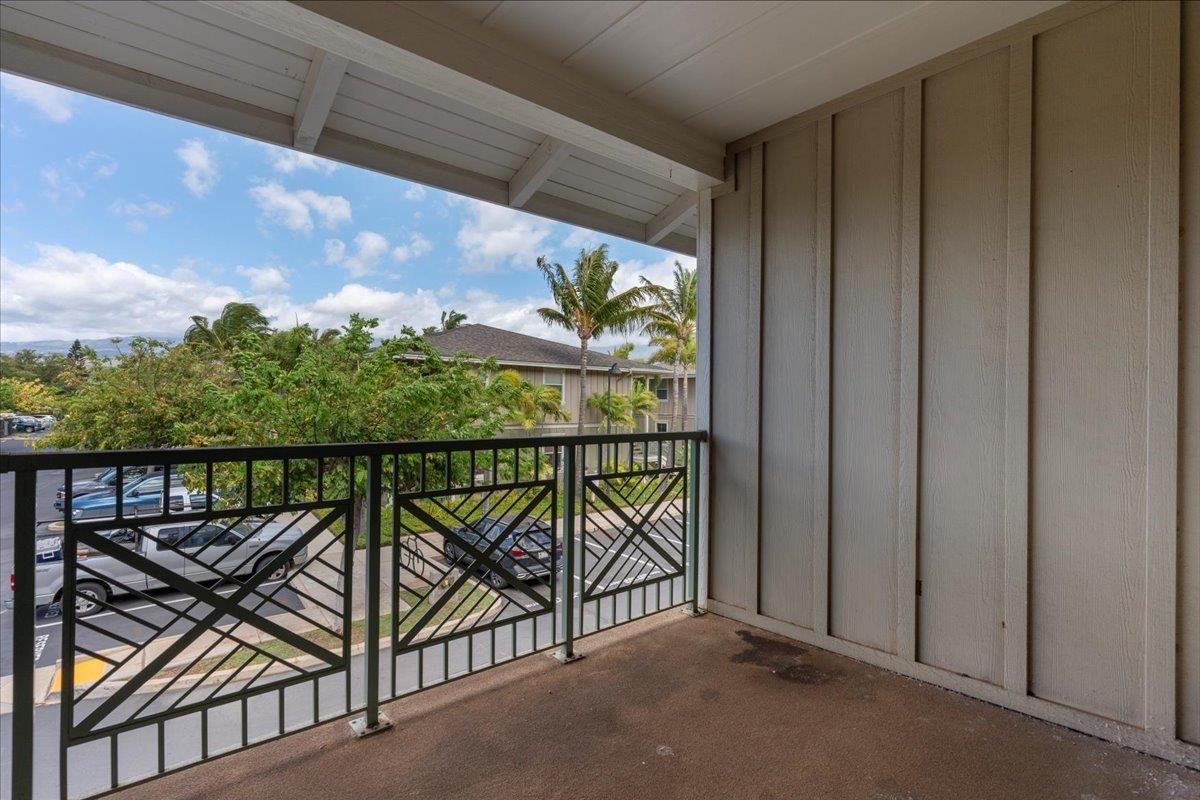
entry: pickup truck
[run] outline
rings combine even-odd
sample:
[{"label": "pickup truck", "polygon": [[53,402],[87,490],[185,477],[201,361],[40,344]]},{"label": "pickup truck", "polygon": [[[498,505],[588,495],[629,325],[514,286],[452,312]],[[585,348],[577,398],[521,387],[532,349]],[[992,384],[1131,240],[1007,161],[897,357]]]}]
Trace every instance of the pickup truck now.
[{"label": "pickup truck", "polygon": [[[168,523],[145,526],[141,529],[123,528],[102,532],[106,538],[195,582],[215,581],[223,578],[216,570],[236,578],[255,574],[303,534],[295,527],[285,530],[285,523],[248,519],[229,526],[216,523]],[[76,552],[77,564],[86,565],[87,571],[77,566],[75,612],[81,617],[101,612],[112,598],[127,593],[127,589],[146,590],[163,588],[166,584],[123,562],[80,546]],[[35,602],[39,607],[61,602],[64,582],[63,535],[51,531],[38,536],[36,543]],[[307,548],[301,548],[293,559],[266,576],[267,581],[284,580],[292,567],[307,561]]]},{"label": "pickup truck", "polygon": [[[105,470],[93,478],[73,481],[70,490],[70,495],[73,499],[96,492],[114,492],[117,482],[118,471],[116,467]],[[123,469],[125,485],[129,485],[150,472],[161,472],[162,467],[131,466]],[[67,496],[67,487],[65,483],[58,487],[53,505],[56,510],[64,510]]]},{"label": "pickup truck", "polygon": [[[128,515],[156,513],[162,509],[163,477],[160,471],[156,474],[146,475],[126,485],[122,497],[122,513]],[[116,516],[116,493],[110,490],[90,493],[72,500],[72,518],[77,519]],[[177,490],[183,490],[182,477],[173,473],[170,477],[172,501],[172,510],[178,510]],[[191,505],[202,506],[204,502],[204,494],[188,494],[184,493]]]}]

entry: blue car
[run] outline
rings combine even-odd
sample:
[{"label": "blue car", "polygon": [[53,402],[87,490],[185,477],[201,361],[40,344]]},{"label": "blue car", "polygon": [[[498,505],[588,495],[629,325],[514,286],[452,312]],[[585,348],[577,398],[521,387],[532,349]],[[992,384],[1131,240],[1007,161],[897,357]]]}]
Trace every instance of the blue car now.
[{"label": "blue car", "polygon": [[[122,496],[123,513],[127,515],[148,514],[156,513],[162,511],[163,478],[161,473],[147,475],[127,485]],[[73,519],[105,517],[115,517],[117,499],[115,491],[89,493],[78,498],[72,504],[72,515]],[[204,506],[204,495],[201,493],[190,496],[191,506]],[[182,487],[182,478],[173,473],[170,477],[170,486],[175,487]],[[172,497],[171,510],[180,510],[183,503],[177,503],[176,498]]]}]

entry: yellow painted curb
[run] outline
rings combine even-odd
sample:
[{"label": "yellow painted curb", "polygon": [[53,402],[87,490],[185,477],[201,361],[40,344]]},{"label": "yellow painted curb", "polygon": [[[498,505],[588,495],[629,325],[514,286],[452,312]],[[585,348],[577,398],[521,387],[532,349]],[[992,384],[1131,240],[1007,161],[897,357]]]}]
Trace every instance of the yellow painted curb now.
[{"label": "yellow painted curb", "polygon": [[[108,665],[101,660],[89,657],[77,660],[74,667],[74,682],[77,687],[94,683],[101,679],[106,673]],[[60,692],[62,685],[62,671],[60,666],[56,671],[51,684],[51,692]]]}]

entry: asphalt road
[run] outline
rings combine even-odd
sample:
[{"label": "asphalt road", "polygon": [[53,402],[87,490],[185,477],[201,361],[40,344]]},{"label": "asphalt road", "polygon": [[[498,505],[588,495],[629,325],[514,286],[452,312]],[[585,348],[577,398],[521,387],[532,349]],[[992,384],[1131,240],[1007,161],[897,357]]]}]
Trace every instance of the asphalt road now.
[{"label": "asphalt road", "polygon": [[[113,605],[132,614],[155,628],[167,627],[162,636],[178,635],[190,627],[190,623],[177,620],[173,609],[185,609],[193,599],[172,590],[156,590],[148,593],[154,600],[150,602],[133,596],[114,598]],[[0,594],[6,601],[10,598],[8,577],[12,570],[13,526],[13,474],[0,474],[0,578],[3,582]],[[46,607],[38,610],[35,634],[36,667],[51,666],[61,658],[62,620]],[[148,628],[113,612],[105,612],[88,618],[90,623],[127,639],[142,641]],[[62,515],[52,507],[55,494],[63,479],[60,470],[39,475],[37,495],[39,521],[59,519]],[[0,676],[10,675],[12,667],[12,612],[0,605]],[[76,633],[76,644],[93,651],[114,647],[114,639],[80,626]],[[17,438],[0,439],[0,452],[24,452],[32,449],[30,440]],[[300,599],[294,592],[284,588],[276,597],[285,608],[301,608]],[[75,479],[84,479],[100,471],[76,472]],[[218,588],[218,593],[228,595],[237,587]],[[228,624],[234,620],[226,616],[217,624]],[[242,605],[253,605],[249,598]],[[272,584],[263,584],[268,590]]]}]

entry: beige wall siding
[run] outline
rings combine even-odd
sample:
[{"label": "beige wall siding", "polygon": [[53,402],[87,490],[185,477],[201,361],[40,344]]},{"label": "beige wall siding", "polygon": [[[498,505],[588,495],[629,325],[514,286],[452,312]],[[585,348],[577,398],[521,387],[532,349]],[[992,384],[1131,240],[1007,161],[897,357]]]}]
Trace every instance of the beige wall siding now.
[{"label": "beige wall siding", "polygon": [[746,532],[758,531],[759,371],[759,304],[761,296],[761,263],[757,256],[757,243],[750,223],[752,190],[760,190],[760,184],[753,180],[754,166],[761,167],[761,150],[737,155],[738,189],[713,202],[713,262],[720,267],[713,270],[712,353],[714,372],[711,388],[713,410],[710,425],[711,456],[710,469],[714,477],[710,491],[710,594],[740,608],[757,613],[758,541]]},{"label": "beige wall siding", "polygon": [[711,430],[710,607],[797,638],[1200,767],[1200,703],[1200,230],[1199,13],[1195,4],[1163,2],[1066,5],[1001,37],[779,126],[736,155],[736,190],[712,202],[713,340]]},{"label": "beige wall siding", "polygon": [[817,127],[815,123],[801,132],[769,142],[764,151],[762,363],[772,365],[771,374],[762,384],[762,429],[771,433],[762,437],[761,460],[762,515],[760,552],[760,603],[762,614],[807,627],[811,626],[812,609],[813,519],[815,504],[812,469],[815,440],[815,287],[817,247]]},{"label": "beige wall siding", "polygon": [[1180,360],[1181,366],[1179,519],[1180,523],[1179,573],[1179,631],[1178,654],[1179,736],[1200,745],[1200,3],[1190,2],[1183,7],[1183,99],[1182,200],[1180,218],[1182,231],[1181,252],[1182,259]]},{"label": "beige wall siding", "polygon": [[902,139],[902,93],[895,92],[835,115],[833,122],[833,213],[830,558],[830,634],[890,652],[896,651],[897,486],[899,379],[899,317]]},{"label": "beige wall siding", "polygon": [[1034,89],[1033,340],[1031,362],[1030,625],[1030,691],[1036,695],[1119,720],[1140,723],[1143,711],[1145,610],[1146,326],[1149,82],[1149,4],[1127,2],[1040,35],[1035,44]]},{"label": "beige wall siding", "polygon": [[923,587],[918,603],[918,656],[923,662],[998,684],[1003,677],[1004,469],[1006,312],[1008,113],[1009,57],[1000,50],[928,79],[924,88],[921,299],[921,425],[919,573]]}]

